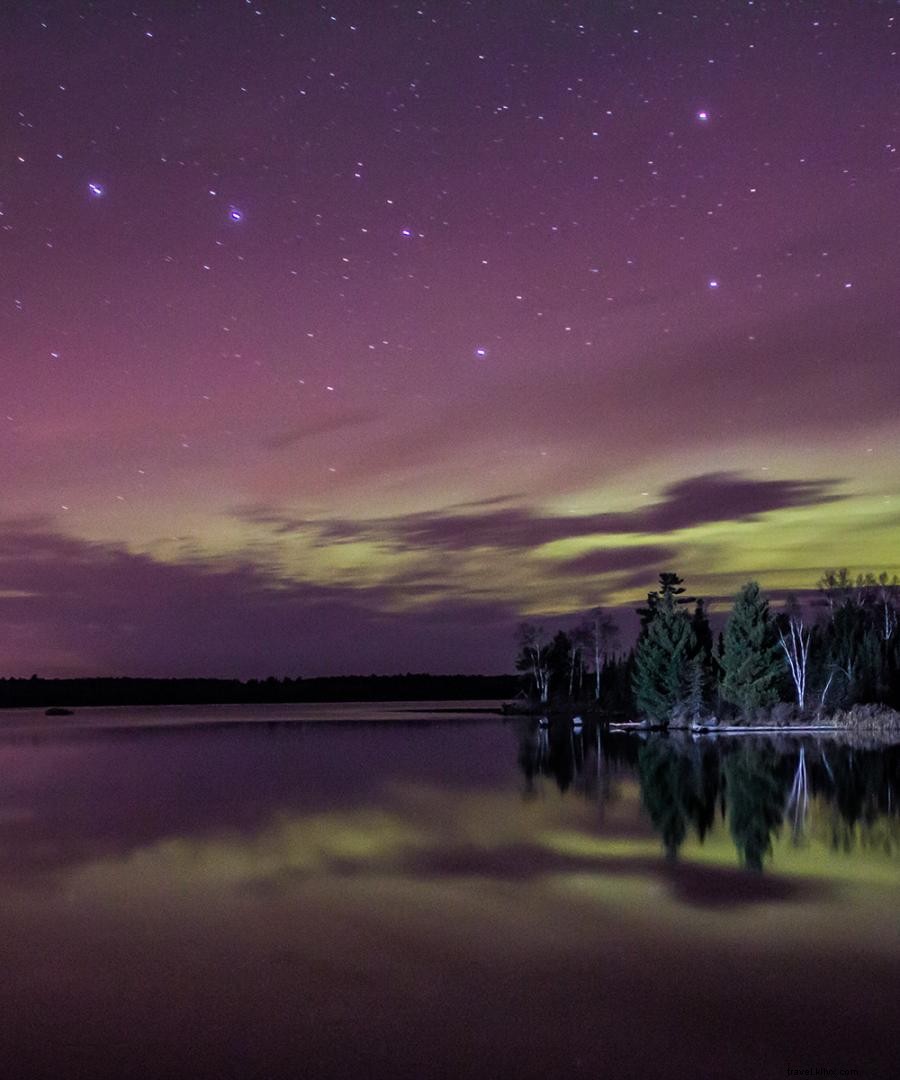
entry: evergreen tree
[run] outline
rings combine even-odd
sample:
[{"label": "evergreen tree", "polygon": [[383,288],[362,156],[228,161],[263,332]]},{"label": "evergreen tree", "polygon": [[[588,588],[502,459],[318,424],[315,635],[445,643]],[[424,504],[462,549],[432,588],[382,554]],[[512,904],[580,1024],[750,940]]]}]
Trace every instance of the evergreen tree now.
[{"label": "evergreen tree", "polygon": [[655,605],[653,614],[636,646],[633,683],[636,705],[640,713],[651,720],[667,724],[674,711],[683,709],[690,701],[694,667],[698,663],[696,641],[692,628],[690,615],[682,608],[678,607],[674,591],[663,592]]},{"label": "evergreen tree", "polygon": [[659,592],[661,597],[671,596],[677,597],[684,593],[683,580],[676,572],[661,572],[659,576],[660,584]]},{"label": "evergreen tree", "polygon": [[826,681],[831,678],[829,703],[846,705],[877,700],[885,666],[884,653],[873,606],[867,607],[851,598],[833,608],[830,622],[824,628],[824,656],[826,670],[821,677]]},{"label": "evergreen tree", "polygon": [[724,635],[720,664],[722,672],[721,691],[723,699],[739,707],[742,711],[773,704],[778,700],[778,685],[782,672],[782,662],[776,629],[769,613],[768,603],[757,582],[748,582],[737,595]]},{"label": "evergreen tree", "polygon": [[689,709],[693,719],[698,719],[714,697],[717,679],[717,671],[712,630],[703,599],[698,597],[692,618],[692,628],[696,642],[696,670]]},{"label": "evergreen tree", "polygon": [[647,594],[647,607],[636,609],[641,621],[641,635],[645,632],[653,618],[661,600],[667,597],[674,598],[676,603],[683,604],[691,602],[692,598],[681,596],[684,594],[683,581],[676,572],[661,572],[659,576],[659,588]]},{"label": "evergreen tree", "polygon": [[708,682],[701,655],[696,655],[690,663],[690,674],[686,707],[687,714],[693,722],[700,722],[704,713],[708,696],[707,688]]},{"label": "evergreen tree", "polygon": [[708,664],[713,652],[713,635],[708,616],[706,612],[704,599],[700,598],[696,601],[695,609],[692,618],[692,627],[697,643],[698,653],[703,659],[704,665]]}]

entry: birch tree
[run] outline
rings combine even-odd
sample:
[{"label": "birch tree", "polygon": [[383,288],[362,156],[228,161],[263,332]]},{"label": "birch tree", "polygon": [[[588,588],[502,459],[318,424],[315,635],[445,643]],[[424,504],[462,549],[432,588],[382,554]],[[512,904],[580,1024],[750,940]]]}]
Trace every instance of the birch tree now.
[{"label": "birch tree", "polygon": [[545,704],[549,701],[550,691],[550,643],[542,627],[523,622],[518,628],[517,639],[520,649],[516,664],[518,670],[527,671],[531,674],[535,691],[541,703]]},{"label": "birch tree", "polygon": [[583,661],[585,650],[593,645],[593,627],[591,623],[583,622],[573,628],[569,634],[572,648],[571,661],[569,671],[569,699],[576,699],[580,697],[582,686]]},{"label": "birch tree", "polygon": [[806,699],[808,660],[811,630],[805,627],[802,613],[794,603],[789,600],[789,610],[785,618],[785,626],[779,629],[779,642],[785,656],[786,661],[795,689],[799,709],[804,710]]},{"label": "birch tree", "polygon": [[900,580],[895,574],[891,579],[886,572],[882,572],[877,579],[877,591],[879,612],[878,623],[880,636],[885,643],[891,641],[897,631],[898,625],[897,601],[900,596]]},{"label": "birch tree", "polygon": [[601,608],[596,608],[592,613],[590,623],[590,646],[593,652],[594,676],[594,693],[595,701],[599,703],[601,688],[601,678],[602,668],[618,639],[618,627],[614,620],[603,612]]}]

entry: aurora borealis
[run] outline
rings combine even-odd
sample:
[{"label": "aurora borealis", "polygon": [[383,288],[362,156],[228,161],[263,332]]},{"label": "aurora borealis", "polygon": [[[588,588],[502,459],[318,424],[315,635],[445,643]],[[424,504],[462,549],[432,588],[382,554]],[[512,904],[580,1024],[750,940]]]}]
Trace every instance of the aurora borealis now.
[{"label": "aurora borealis", "polygon": [[62,1],[6,8],[0,16],[0,481],[0,674],[303,675],[396,670],[501,671],[511,667],[512,631],[519,618],[574,620],[586,607],[633,605],[667,567],[715,602],[754,576],[770,591],[810,588],[828,566],[900,572],[898,179],[900,175],[900,18],[891,4],[415,2],[117,4]]}]

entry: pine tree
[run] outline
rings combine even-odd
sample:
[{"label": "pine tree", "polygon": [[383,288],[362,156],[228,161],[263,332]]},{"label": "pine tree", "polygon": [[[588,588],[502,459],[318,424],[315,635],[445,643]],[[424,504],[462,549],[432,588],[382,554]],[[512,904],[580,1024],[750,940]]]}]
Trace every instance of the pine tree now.
[{"label": "pine tree", "polygon": [[674,598],[676,603],[683,604],[691,602],[693,598],[681,596],[686,591],[683,587],[683,580],[676,572],[660,572],[659,577],[659,588],[647,594],[647,607],[636,609],[641,621],[641,633],[644,633],[655,615],[661,600],[667,597]]},{"label": "pine tree", "polygon": [[692,722],[697,723],[701,720],[705,709],[707,694],[706,687],[707,679],[701,656],[697,655],[690,661],[690,667],[688,689],[688,698],[686,704],[686,711]]},{"label": "pine tree", "polygon": [[776,629],[769,613],[768,603],[757,582],[748,582],[735,599],[731,615],[726,628],[720,665],[722,670],[721,692],[723,698],[743,710],[774,704],[778,699],[777,686],[783,670]]},{"label": "pine tree", "polygon": [[715,695],[717,680],[717,667],[714,655],[714,642],[712,630],[703,599],[698,597],[692,618],[692,629],[696,640],[695,671],[689,710],[691,715],[695,720],[699,720],[702,714]]},{"label": "pine tree", "polygon": [[674,711],[682,709],[690,701],[693,670],[696,663],[696,643],[691,624],[691,616],[679,606],[673,590],[662,594],[654,606],[654,611],[636,648],[633,687],[637,707],[640,713],[651,720],[667,724]]},{"label": "pine tree", "polygon": [[692,618],[692,626],[697,643],[698,655],[701,656],[705,667],[709,665],[713,651],[713,635],[703,598],[698,598],[695,608]]}]

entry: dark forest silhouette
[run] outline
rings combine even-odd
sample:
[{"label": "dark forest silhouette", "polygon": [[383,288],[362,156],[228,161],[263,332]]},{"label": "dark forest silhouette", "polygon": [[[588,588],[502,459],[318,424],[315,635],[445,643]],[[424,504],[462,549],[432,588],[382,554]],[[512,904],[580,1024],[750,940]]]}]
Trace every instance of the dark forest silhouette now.
[{"label": "dark forest silhouette", "polygon": [[781,611],[773,612],[757,582],[748,582],[735,597],[723,631],[715,638],[704,599],[686,595],[683,581],[675,572],[661,572],[657,589],[648,593],[646,605],[637,609],[641,629],[632,649],[618,652],[617,626],[598,608],[571,629],[550,635],[537,625],[525,622],[518,627],[516,669],[522,673],[524,693],[535,710],[566,709],[637,715],[659,726],[718,723],[719,718],[745,723],[778,723],[860,705],[900,706],[900,579],[887,573],[851,575],[846,569],[828,572],[818,581],[816,598],[802,605],[790,596]]},{"label": "dark forest silhouette", "polygon": [[270,678],[262,680],[105,678],[45,679],[34,676],[28,679],[0,679],[0,707],[247,704],[372,701],[431,701],[500,700],[512,696],[517,688],[516,676],[408,674],[308,678]]}]

